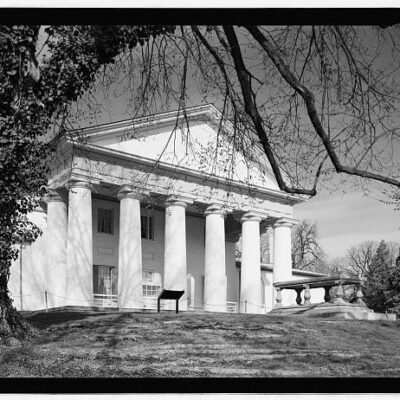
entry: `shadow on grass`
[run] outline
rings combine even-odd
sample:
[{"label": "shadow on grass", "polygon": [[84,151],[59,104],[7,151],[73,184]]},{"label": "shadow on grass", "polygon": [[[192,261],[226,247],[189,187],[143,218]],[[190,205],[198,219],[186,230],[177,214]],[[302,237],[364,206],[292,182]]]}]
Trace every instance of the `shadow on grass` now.
[{"label": "shadow on grass", "polygon": [[[89,317],[93,316],[93,314],[81,312],[51,312],[47,313],[40,313],[28,316],[23,318],[36,328],[41,329],[45,329],[52,325],[75,321],[85,319]],[[96,315],[102,315],[101,313]]]}]

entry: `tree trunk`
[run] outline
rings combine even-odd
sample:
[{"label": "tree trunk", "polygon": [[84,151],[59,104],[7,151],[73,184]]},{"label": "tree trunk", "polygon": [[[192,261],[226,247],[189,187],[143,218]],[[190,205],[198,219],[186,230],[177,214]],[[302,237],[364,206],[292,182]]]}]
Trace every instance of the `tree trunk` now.
[{"label": "tree trunk", "polygon": [[24,321],[20,313],[14,308],[7,288],[8,278],[7,274],[0,274],[0,342],[7,343],[11,338],[24,339],[32,335],[32,331],[28,323]]}]

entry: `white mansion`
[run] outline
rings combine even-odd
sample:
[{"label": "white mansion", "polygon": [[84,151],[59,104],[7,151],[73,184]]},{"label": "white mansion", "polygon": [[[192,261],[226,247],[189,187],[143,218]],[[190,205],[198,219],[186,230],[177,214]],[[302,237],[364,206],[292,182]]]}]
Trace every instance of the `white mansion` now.
[{"label": "white mansion", "polygon": [[[186,119],[182,113],[171,112],[83,129],[60,139],[48,186],[49,192],[42,209],[38,209],[30,216],[45,232],[36,242],[22,245],[21,256],[12,265],[9,286],[16,308],[24,310],[60,308],[116,307],[120,310],[143,310],[155,308],[157,296],[162,289],[186,291],[180,302],[180,310],[262,313],[270,311],[273,307],[275,293],[272,283],[319,275],[291,269],[291,228],[295,222],[292,207],[305,199],[280,191],[265,156],[252,144],[234,136],[233,125],[226,121],[222,123],[219,111],[212,104],[186,109]],[[270,249],[269,264],[260,264],[260,232],[268,232]],[[241,263],[235,260],[235,244],[241,236]],[[287,295],[283,302],[293,302],[293,298]]]}]

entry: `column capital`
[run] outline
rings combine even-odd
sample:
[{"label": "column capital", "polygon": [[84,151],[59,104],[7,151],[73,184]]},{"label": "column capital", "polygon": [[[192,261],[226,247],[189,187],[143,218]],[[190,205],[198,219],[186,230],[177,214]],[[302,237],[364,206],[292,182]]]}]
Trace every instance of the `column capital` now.
[{"label": "column capital", "polygon": [[76,188],[85,188],[91,190],[92,190],[93,186],[91,182],[87,180],[71,179],[66,183],[65,187],[69,190]]},{"label": "column capital", "polygon": [[287,227],[291,228],[296,225],[297,225],[297,221],[294,219],[285,217],[277,220],[273,225],[273,227],[274,229],[278,227]]},{"label": "column capital", "polygon": [[225,217],[226,215],[229,211],[224,205],[215,203],[211,203],[213,204],[208,205],[204,212],[205,215],[217,214],[221,215]]},{"label": "column capital", "polygon": [[130,185],[123,185],[118,192],[118,199],[121,200],[126,198],[130,198],[138,200],[142,200],[145,198],[149,196],[149,191],[141,189],[142,188],[136,188]]},{"label": "column capital", "polygon": [[260,213],[256,211],[251,210],[247,210],[242,216],[240,220],[240,222],[253,221],[260,222],[264,219],[268,217],[266,216],[268,215]]},{"label": "column capital", "polygon": [[48,204],[51,202],[65,202],[65,201],[63,197],[60,193],[58,189],[47,189],[48,192],[44,198],[45,203]]},{"label": "column capital", "polygon": [[166,198],[165,203],[165,207],[172,206],[180,206],[186,208],[188,204],[193,204],[193,198],[189,197],[190,196],[176,195],[170,195]]}]

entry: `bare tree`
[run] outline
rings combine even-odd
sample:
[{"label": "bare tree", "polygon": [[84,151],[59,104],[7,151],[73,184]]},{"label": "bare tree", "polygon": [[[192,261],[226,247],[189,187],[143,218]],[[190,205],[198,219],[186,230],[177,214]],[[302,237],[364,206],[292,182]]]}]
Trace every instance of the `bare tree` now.
[{"label": "bare tree", "polygon": [[325,254],[318,242],[319,237],[317,223],[306,219],[300,221],[294,228],[292,232],[292,267],[296,269],[325,272],[326,268]]},{"label": "bare tree", "polygon": [[261,262],[267,264],[267,263],[271,263],[271,249],[270,236],[271,234],[269,230],[261,232],[260,237],[260,248]]},{"label": "bare tree", "polygon": [[378,247],[379,243],[375,241],[365,241],[361,243],[350,248],[347,253],[348,260],[348,264],[345,270],[351,275],[362,276],[366,276],[371,270],[373,258],[375,254]]},{"label": "bare tree", "polygon": [[[345,272],[352,276],[366,277],[373,274],[375,268],[379,267],[378,263],[374,263],[374,257],[379,246],[379,241],[364,241],[357,245],[351,247],[347,252],[347,264],[345,267]],[[399,244],[395,242],[386,242],[387,256],[387,262],[391,265],[395,265],[395,261],[398,254]]]},{"label": "bare tree", "polygon": [[343,256],[339,257],[333,257],[335,258],[329,260],[327,264],[327,270],[330,274],[335,275],[341,274],[345,274],[346,268],[348,264],[348,260],[346,256]]}]

